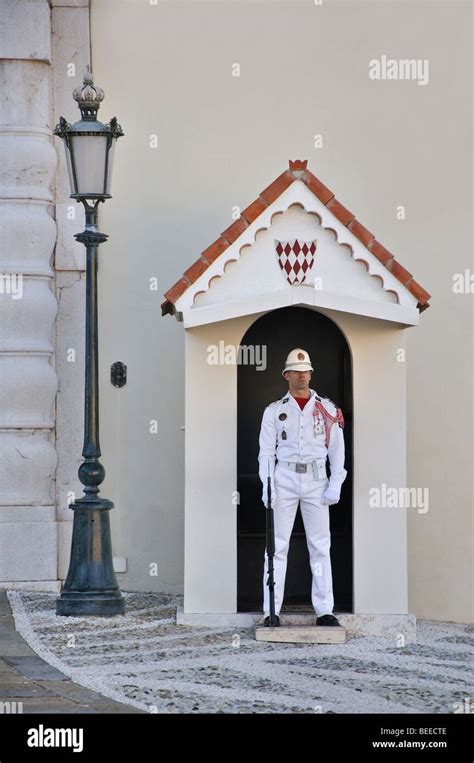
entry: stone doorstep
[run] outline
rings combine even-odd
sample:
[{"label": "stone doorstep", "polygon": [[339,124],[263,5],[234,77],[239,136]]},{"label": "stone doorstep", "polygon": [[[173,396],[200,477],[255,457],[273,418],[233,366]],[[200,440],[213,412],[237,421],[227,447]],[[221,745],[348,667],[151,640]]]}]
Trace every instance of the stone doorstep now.
[{"label": "stone doorstep", "polygon": [[[359,614],[334,612],[336,616],[349,637],[380,637],[396,640],[403,636],[405,643],[416,643],[416,617],[412,614]],[[176,620],[178,625],[214,628],[250,628],[261,625],[263,621],[263,612],[223,613],[184,613],[183,606],[179,605],[176,612]],[[302,612],[282,609],[280,615],[281,627],[297,625],[315,627],[316,615],[311,611]]]},{"label": "stone doorstep", "polygon": [[328,626],[286,625],[288,626],[270,627],[262,627],[260,626],[255,629],[255,636],[256,640],[270,642],[293,643],[339,644],[346,642],[346,628],[335,626]]}]

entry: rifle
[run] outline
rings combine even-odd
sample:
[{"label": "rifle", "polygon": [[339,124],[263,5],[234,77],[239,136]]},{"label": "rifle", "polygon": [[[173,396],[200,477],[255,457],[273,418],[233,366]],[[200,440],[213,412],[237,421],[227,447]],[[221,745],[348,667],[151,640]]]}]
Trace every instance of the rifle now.
[{"label": "rifle", "polygon": [[272,504],[270,466],[270,461],[267,480],[267,496],[266,527],[266,540],[268,563],[268,579],[267,584],[269,588],[269,626],[272,627],[276,626],[275,607],[275,600],[274,587],[275,589],[273,559],[275,551],[274,526],[274,518]]}]

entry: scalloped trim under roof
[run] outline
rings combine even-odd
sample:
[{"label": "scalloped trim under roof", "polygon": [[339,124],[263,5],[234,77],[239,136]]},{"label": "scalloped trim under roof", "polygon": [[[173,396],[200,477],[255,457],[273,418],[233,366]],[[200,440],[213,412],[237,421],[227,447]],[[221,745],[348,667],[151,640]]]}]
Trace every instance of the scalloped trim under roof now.
[{"label": "scalloped trim under roof", "polygon": [[393,254],[375,239],[374,235],[361,224],[352,213],[338,201],[333,193],[314,175],[307,168],[307,160],[289,160],[289,168],[279,176],[241,213],[240,217],[225,230],[220,235],[183,274],[181,278],[164,294],[166,300],[161,304],[162,316],[175,313],[175,302],[210,266],[228,247],[236,241],[249,225],[255,221],[295,180],[302,180],[308,188],[330,211],[392,274],[418,301],[417,306],[421,313],[430,306],[428,302],[431,296],[395,258]]}]

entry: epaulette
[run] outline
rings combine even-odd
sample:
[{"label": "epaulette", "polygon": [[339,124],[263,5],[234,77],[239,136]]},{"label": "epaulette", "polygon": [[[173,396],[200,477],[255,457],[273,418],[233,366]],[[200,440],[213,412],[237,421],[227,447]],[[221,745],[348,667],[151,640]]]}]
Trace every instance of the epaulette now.
[{"label": "epaulette", "polygon": [[283,403],[287,403],[289,399],[288,395],[283,398],[278,399],[267,405],[267,408],[269,408],[274,405],[276,404]]},{"label": "epaulette", "polygon": [[327,396],[323,395],[321,395],[321,401],[328,401],[334,405],[336,409],[339,407],[339,406]]},{"label": "epaulette", "polygon": [[324,403],[331,403],[337,411],[339,407],[338,404],[333,401],[330,397],[326,397],[326,395],[321,395],[321,402]]}]

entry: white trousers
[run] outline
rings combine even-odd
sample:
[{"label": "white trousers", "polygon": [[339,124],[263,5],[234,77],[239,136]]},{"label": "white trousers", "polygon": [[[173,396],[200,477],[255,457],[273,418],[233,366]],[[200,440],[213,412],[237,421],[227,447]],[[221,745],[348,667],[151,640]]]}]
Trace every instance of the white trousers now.
[{"label": "white trousers", "polygon": [[[278,463],[275,470],[274,480],[276,496],[273,502],[275,539],[274,572],[275,613],[279,615],[283,602],[289,544],[299,503],[304,525],[312,575],[312,604],[317,616],[332,613],[334,605],[330,553],[330,540],[329,506],[321,503],[321,499],[329,483],[328,479],[315,480],[311,469],[301,474]],[[263,585],[264,597],[264,616],[269,615],[268,559],[265,548]]]}]

